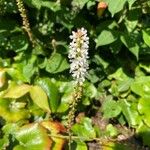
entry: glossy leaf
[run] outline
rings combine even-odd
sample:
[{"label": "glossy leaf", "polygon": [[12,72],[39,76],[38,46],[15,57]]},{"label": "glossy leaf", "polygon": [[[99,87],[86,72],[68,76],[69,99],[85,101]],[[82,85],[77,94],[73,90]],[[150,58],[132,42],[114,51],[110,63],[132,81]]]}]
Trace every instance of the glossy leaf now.
[{"label": "glossy leaf", "polygon": [[12,150],[26,150],[24,149],[33,150],[33,149],[40,150],[47,150],[51,149],[52,143],[52,142],[48,136],[45,129],[42,127],[37,123],[32,123],[34,124],[28,124],[22,127],[16,132],[15,136],[18,141],[19,141],[19,145],[13,148],[15,149]]},{"label": "glossy leaf", "polygon": [[39,86],[32,86],[30,90],[30,95],[34,103],[45,111],[50,112],[50,110],[47,96],[43,89]]},{"label": "glossy leaf", "polygon": [[59,105],[60,98],[58,89],[54,83],[52,83],[52,81],[48,78],[40,78],[42,79],[38,79],[36,82],[45,92],[47,94],[49,101],[48,99],[50,106],[52,112],[56,112],[57,109]]}]

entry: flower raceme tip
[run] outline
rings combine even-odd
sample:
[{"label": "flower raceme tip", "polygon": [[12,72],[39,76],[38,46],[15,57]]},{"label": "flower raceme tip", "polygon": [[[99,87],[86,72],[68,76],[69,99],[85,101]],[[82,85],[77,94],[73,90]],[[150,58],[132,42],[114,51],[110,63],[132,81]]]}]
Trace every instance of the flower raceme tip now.
[{"label": "flower raceme tip", "polygon": [[85,80],[85,77],[87,73],[87,69],[89,68],[88,60],[89,56],[88,58],[89,41],[89,37],[87,35],[87,30],[83,28],[79,29],[78,28],[77,32],[72,31],[72,35],[70,35],[70,39],[72,40],[69,47],[69,53],[68,57],[71,64],[70,65],[70,73],[72,73],[72,77],[73,77],[76,83],[82,85]]}]

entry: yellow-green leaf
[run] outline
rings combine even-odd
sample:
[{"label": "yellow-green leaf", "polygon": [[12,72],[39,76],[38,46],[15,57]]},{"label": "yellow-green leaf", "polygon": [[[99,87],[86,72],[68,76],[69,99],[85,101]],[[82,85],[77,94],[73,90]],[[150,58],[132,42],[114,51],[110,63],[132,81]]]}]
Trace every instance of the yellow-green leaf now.
[{"label": "yellow-green leaf", "polygon": [[43,89],[39,86],[32,86],[30,91],[30,95],[34,103],[44,110],[45,111],[50,112],[50,110],[47,96]]},{"label": "yellow-green leaf", "polygon": [[22,97],[24,95],[29,92],[29,91],[31,87],[31,86],[26,84],[22,84],[22,85],[11,86],[8,90],[4,96],[4,98],[14,98],[14,99]]}]

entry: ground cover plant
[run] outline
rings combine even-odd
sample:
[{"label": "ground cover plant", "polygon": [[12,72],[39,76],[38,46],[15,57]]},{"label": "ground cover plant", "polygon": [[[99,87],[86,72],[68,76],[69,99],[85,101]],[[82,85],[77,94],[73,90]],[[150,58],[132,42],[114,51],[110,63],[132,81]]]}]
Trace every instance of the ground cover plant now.
[{"label": "ground cover plant", "polygon": [[148,150],[150,147],[150,0],[0,0],[0,150],[104,150]]}]

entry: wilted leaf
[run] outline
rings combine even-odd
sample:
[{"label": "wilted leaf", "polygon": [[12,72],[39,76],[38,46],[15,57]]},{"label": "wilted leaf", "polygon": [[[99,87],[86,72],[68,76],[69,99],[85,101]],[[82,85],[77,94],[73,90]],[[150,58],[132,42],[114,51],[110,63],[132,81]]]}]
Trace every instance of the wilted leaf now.
[{"label": "wilted leaf", "polygon": [[30,95],[34,103],[38,106],[44,110],[48,112],[50,112],[49,104],[48,103],[48,99],[46,94],[43,89],[39,86],[32,86],[30,91]]},{"label": "wilted leaf", "polygon": [[37,123],[33,123],[35,124],[28,124],[22,127],[17,131],[16,132],[15,136],[18,141],[19,141],[19,145],[15,146],[13,150],[35,150],[33,149],[38,150],[50,150],[52,145],[52,141],[50,140],[46,131],[46,130]]},{"label": "wilted leaf", "polygon": [[51,137],[52,140],[54,141],[52,150],[62,150],[65,143],[65,139],[57,137],[53,137],[53,135],[57,135],[55,136],[59,135],[59,133],[67,132],[66,131],[65,127],[60,123],[58,122],[47,121],[43,121],[42,123],[41,121],[41,125],[47,129],[48,129],[52,136]]},{"label": "wilted leaf", "polygon": [[53,134],[54,132],[54,134],[66,132],[66,128],[60,123],[55,121],[44,121],[40,123],[42,124],[41,125],[47,129]]}]

